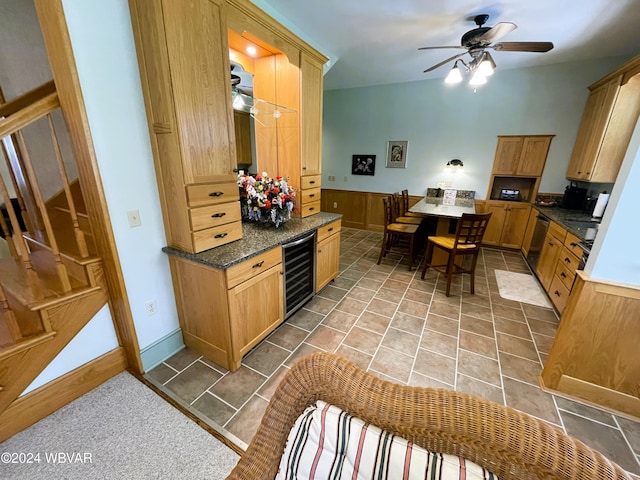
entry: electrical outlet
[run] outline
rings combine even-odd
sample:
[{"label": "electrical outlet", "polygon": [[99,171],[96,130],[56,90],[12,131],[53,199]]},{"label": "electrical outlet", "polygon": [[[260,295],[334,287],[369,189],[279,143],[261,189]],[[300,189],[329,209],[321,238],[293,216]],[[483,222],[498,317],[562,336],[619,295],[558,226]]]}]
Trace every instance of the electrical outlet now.
[{"label": "electrical outlet", "polygon": [[157,312],[157,305],[155,301],[152,301],[145,303],[145,309],[148,317],[156,314]]},{"label": "electrical outlet", "polygon": [[336,201],[335,203],[334,201],[333,206],[334,209],[338,207],[338,203]]},{"label": "electrical outlet", "polygon": [[127,212],[128,221],[129,225],[131,228],[141,226],[141,222],[140,215],[138,210],[132,210]]}]

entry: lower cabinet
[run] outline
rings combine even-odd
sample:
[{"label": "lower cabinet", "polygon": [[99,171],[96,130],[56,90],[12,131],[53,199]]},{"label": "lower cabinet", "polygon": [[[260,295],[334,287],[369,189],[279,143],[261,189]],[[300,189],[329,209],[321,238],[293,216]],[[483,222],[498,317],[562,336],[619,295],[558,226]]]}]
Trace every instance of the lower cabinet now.
[{"label": "lower cabinet", "polygon": [[339,272],[340,238],[341,222],[338,220],[318,230],[316,253],[316,293],[323,288],[332,280],[336,278]]},{"label": "lower cabinet", "polygon": [[179,319],[185,345],[231,371],[237,370],[244,355],[264,338],[284,320],[283,301],[282,248],[278,246],[224,270],[217,269],[176,256],[170,256],[170,261]]},{"label": "lower cabinet", "polygon": [[521,248],[523,242],[531,208],[530,204],[504,201],[498,201],[488,200],[485,205],[485,213],[491,212],[492,216],[483,239],[483,244],[519,249]]},{"label": "lower cabinet", "polygon": [[547,292],[549,292],[556,268],[557,263],[562,251],[564,240],[566,235],[566,231],[556,223],[550,222],[549,228],[545,238],[545,242],[541,250],[539,260],[536,269],[536,273],[541,283]]}]

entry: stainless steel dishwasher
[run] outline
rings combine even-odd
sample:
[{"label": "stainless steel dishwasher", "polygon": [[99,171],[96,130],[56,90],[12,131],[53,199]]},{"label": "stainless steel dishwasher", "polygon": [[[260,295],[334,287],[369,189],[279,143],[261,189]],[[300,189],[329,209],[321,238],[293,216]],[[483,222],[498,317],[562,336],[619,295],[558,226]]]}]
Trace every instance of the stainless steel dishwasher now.
[{"label": "stainless steel dishwasher", "polygon": [[550,220],[546,217],[539,213],[536,220],[536,223],[529,251],[526,260],[532,270],[535,271],[537,266],[542,248],[544,244],[545,237],[549,226]]}]

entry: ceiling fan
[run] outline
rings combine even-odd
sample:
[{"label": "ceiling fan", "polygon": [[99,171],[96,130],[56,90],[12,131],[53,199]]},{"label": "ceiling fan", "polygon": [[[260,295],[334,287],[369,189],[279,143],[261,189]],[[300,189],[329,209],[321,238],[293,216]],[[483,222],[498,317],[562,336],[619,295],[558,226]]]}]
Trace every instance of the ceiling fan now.
[{"label": "ceiling fan", "polygon": [[[490,17],[486,14],[479,14],[473,19],[477,27],[465,33],[461,38],[461,45],[421,47],[417,50],[444,49],[462,49],[466,52],[457,54],[424,70],[426,74],[455,59],[454,70],[459,61],[470,71],[475,71],[484,61],[488,62],[486,68],[495,68],[495,63],[487,49],[492,49],[496,51],[523,52],[534,52],[545,53],[553,48],[553,42],[507,42],[493,43],[517,28],[516,24],[509,22],[501,22],[492,27],[483,26]],[[473,58],[468,65],[462,60],[457,60],[467,53]]]}]

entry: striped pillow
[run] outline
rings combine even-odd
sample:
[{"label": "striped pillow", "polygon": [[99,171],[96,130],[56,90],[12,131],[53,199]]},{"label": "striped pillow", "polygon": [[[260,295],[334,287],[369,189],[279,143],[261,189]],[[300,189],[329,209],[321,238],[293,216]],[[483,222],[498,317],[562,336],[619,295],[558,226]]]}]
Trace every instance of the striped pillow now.
[{"label": "striped pillow", "polygon": [[447,480],[451,479],[470,480],[498,480],[498,477],[470,461],[450,455],[430,452],[406,440],[350,415],[338,408],[318,400],[314,405],[306,409],[296,421],[289,435],[275,480],[330,479],[360,480],[369,479],[383,480],[390,479],[428,480],[432,479]]}]

